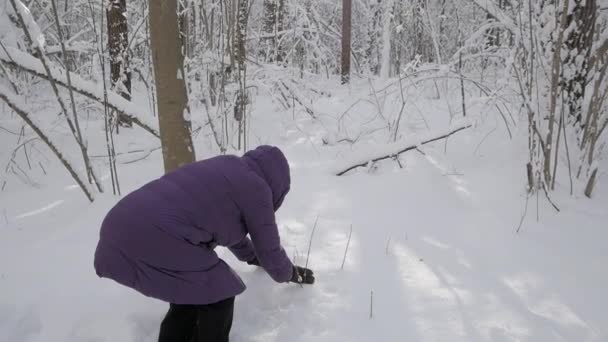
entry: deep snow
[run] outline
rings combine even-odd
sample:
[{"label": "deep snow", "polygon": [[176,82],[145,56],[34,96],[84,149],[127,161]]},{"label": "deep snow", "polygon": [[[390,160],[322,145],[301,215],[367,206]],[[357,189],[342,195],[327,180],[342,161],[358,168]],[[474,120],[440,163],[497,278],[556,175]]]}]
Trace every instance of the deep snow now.
[{"label": "deep snow", "polygon": [[[338,178],[331,171],[361,156],[360,150],[386,146],[381,134],[372,133],[379,116],[370,114],[375,106],[364,100],[350,111],[345,129],[337,119],[360,98],[369,96],[369,81],[357,79],[350,90],[332,81],[317,85],[333,95],[315,100],[314,108],[326,117],[314,121],[306,113],[283,111],[264,93],[255,98],[250,144],[275,143],[285,151],[292,169],[293,187],[278,215],[283,244],[298,263],[304,265],[313,222],[319,217],[308,264],[315,272],[317,283],[309,288],[275,283],[261,270],[239,262],[227,252],[220,252],[248,284],[248,290],[237,299],[232,341],[608,341],[608,285],[607,262],[608,191],[602,173],[594,200],[568,195],[567,184],[560,184],[553,198],[562,211],[558,215],[542,196],[530,198],[521,233],[515,233],[526,204],[524,185],[525,132],[515,131],[515,138],[509,141],[500,118],[478,99],[470,99],[473,128],[401,156],[402,169],[392,160],[367,169],[362,168]],[[100,222],[118,197],[104,193],[91,205],[48,152],[47,175],[31,170],[34,186],[13,176],[0,196],[0,341],[83,341],[155,341],[167,305],[95,276],[92,263]],[[157,141],[141,129],[125,130],[117,139],[119,153],[143,148],[146,152],[119,155],[119,172],[123,194],[162,174],[162,161]],[[451,121],[444,101],[421,96],[408,102],[403,139],[446,129]],[[1,160],[8,160],[18,137],[0,132]],[[197,154],[201,159],[212,155],[212,137],[196,136]],[[357,136],[366,131],[354,146],[347,143],[324,145],[328,137]],[[0,124],[17,132],[21,126],[0,106]],[[344,269],[340,269],[351,224],[354,229]],[[56,124],[54,131],[67,147],[71,142],[65,130]],[[98,121],[87,128],[88,136],[101,136]],[[103,144],[92,144],[91,154],[103,155]],[[194,112],[194,120],[205,118],[202,113]],[[104,166],[105,158],[96,158],[97,165]],[[370,298],[373,290],[373,305],[370,319]],[[150,153],[146,159],[131,162]],[[108,173],[105,188],[110,189]]]}]

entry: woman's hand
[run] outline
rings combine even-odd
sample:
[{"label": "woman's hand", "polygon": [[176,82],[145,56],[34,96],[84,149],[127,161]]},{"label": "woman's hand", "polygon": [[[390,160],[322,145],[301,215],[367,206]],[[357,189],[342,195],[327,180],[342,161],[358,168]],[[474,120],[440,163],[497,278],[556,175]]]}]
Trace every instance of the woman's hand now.
[{"label": "woman's hand", "polygon": [[248,261],[247,262],[248,265],[258,266],[259,268],[260,264],[260,263],[257,257],[254,257],[252,260]]},{"label": "woman's hand", "polygon": [[312,270],[302,267],[298,266],[294,266],[293,270],[293,274],[291,279],[290,282],[292,282],[300,284],[307,284],[311,285],[314,284],[315,280],[314,273]]}]

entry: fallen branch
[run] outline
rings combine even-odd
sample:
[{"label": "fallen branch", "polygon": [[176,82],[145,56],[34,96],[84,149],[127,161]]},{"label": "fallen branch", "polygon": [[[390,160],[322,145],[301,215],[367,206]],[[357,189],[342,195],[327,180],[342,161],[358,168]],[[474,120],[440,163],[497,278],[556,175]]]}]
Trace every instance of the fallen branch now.
[{"label": "fallen branch", "polygon": [[447,138],[456,133],[473,126],[469,123],[465,123],[455,128],[448,132],[432,138],[419,139],[416,141],[399,142],[387,145],[387,149],[391,152],[384,153],[366,158],[362,161],[351,163],[352,165],[342,168],[338,172],[334,173],[338,176],[341,176],[356,168],[367,166],[370,162],[373,163],[383,160],[394,158],[405,152],[413,150],[417,150],[419,146]]},{"label": "fallen branch", "polygon": [[[6,51],[0,49],[0,60],[8,66],[14,67],[27,72],[41,78],[48,80],[49,77],[45,71],[40,61],[35,57],[14,48],[6,47]],[[158,131],[154,128],[152,123],[145,122],[141,117],[138,110],[135,105],[118,94],[108,90],[107,103],[108,107],[124,115],[136,125],[157,137],[160,137]],[[77,93],[104,105],[104,96],[102,87],[94,82],[85,80],[75,74],[71,74],[72,85],[71,89]],[[69,88],[65,71],[57,68],[49,69],[56,84],[68,89]]]}]

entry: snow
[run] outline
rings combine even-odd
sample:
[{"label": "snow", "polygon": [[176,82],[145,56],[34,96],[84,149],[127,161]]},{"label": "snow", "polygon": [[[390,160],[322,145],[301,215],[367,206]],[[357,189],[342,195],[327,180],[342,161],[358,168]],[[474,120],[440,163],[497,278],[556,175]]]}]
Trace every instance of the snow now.
[{"label": "snow", "polygon": [[[527,142],[525,128],[514,132],[514,140],[508,140],[501,120],[491,106],[471,96],[466,123],[450,117],[445,102],[458,99],[435,99],[420,88],[417,96],[410,96],[402,124],[404,137],[387,146],[386,134],[377,130],[384,122],[373,114],[368,80],[354,80],[350,87],[340,87],[337,79],[310,83],[332,94],[309,102],[320,118],[314,119],[303,110],[282,111],[267,93],[260,92],[253,101],[250,145],[274,143],[286,152],[292,171],[292,189],[278,215],[282,243],[299,264],[304,264],[313,224],[320,217],[313,239],[309,263],[318,281],[314,286],[275,284],[262,270],[239,262],[223,249],[222,256],[241,276],[249,289],[237,298],[231,342],[371,341],[608,341],[608,295],[606,231],[608,191],[601,178],[594,200],[567,196],[561,183],[552,195],[562,212],[557,214],[542,196],[530,198],[521,232],[515,234],[526,203],[524,172]],[[88,204],[58,163],[47,165],[48,176],[31,172],[39,186],[33,187],[12,178],[0,198],[0,340],[30,342],[69,341],[155,341],[167,305],[96,276],[92,266],[101,220],[120,197],[102,193],[93,204]],[[162,174],[161,151],[151,149],[149,135],[141,130],[129,130],[116,136],[121,186],[125,194]],[[359,168],[340,178],[326,171],[371,157],[472,122],[474,126],[443,140],[401,155],[402,168],[391,160],[380,162],[375,169]],[[201,134],[194,138],[199,160],[215,154],[212,139]],[[0,106],[0,125],[16,130],[7,108]],[[90,136],[91,154],[104,152],[103,137]],[[13,146],[16,136],[0,134],[0,146]],[[389,118],[402,104],[392,105],[388,99],[384,110]],[[356,143],[337,143],[343,135],[360,137]],[[343,271],[341,267],[351,225],[353,230]],[[101,132],[102,122],[90,121],[89,132]],[[133,163],[136,149],[148,157]],[[206,120],[195,107],[192,120]],[[13,149],[2,148],[0,154],[4,161]],[[332,144],[323,145],[323,137],[332,137]],[[109,173],[102,178],[109,189]]]}]

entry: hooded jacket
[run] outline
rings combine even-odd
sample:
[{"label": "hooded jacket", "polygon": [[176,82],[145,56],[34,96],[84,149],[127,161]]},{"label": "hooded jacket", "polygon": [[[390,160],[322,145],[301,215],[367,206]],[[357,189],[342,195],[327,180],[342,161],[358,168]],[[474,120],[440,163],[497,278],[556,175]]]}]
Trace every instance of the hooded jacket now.
[{"label": "hooded jacket", "polygon": [[276,282],[287,282],[291,278],[293,266],[281,245],[274,213],[281,205],[290,188],[289,166],[283,153],[277,147],[261,146],[241,157],[233,156],[220,156],[186,165],[151,182],[121,199],[107,214],[101,226],[100,239],[95,252],[94,266],[98,276],[112,279],[145,295],[175,304],[210,304],[238,295],[246,289],[240,277],[213,251],[216,246],[226,246],[240,261],[249,261],[257,257],[261,265]]}]

